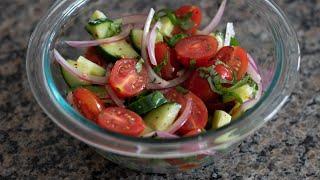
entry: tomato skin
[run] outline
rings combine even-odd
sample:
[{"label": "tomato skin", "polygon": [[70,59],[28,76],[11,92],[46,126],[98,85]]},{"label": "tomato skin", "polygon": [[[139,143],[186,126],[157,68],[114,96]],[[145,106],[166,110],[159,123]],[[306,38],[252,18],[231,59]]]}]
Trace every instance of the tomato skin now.
[{"label": "tomato skin", "polygon": [[191,61],[195,61],[195,66],[198,67],[203,67],[203,66],[207,67],[213,64],[211,60],[215,55],[217,51],[218,46],[218,42],[217,41],[214,37],[210,36],[201,35],[197,35],[195,36],[191,36],[183,39],[178,42],[175,47],[176,52],[178,61],[186,67],[190,67],[193,62]]},{"label": "tomato skin", "polygon": [[186,5],[185,5],[177,9],[175,13],[178,18],[183,18],[189,14],[190,13],[192,13],[191,17],[191,21],[195,24],[189,29],[185,31],[190,34],[194,34],[199,27],[201,23],[202,19],[202,13],[200,8],[196,6]]},{"label": "tomato skin", "polygon": [[137,95],[144,90],[148,81],[148,76],[145,67],[141,67],[143,68],[139,74],[136,70],[136,66],[137,62],[135,59],[122,59],[117,61],[111,71],[109,82],[112,88],[117,94],[119,96],[123,98],[136,96]]},{"label": "tomato skin", "polygon": [[192,130],[184,135],[184,137],[189,137],[197,135],[201,133],[202,133],[202,129],[195,129],[193,130]]},{"label": "tomato skin", "polygon": [[248,68],[249,62],[248,58],[247,53],[244,49],[240,47],[235,47],[227,46],[225,47],[224,47],[218,51],[214,58],[215,61],[218,60],[222,61],[231,67],[232,71],[236,72],[237,74],[237,79],[239,80],[243,78],[243,77],[246,73]]},{"label": "tomato skin", "polygon": [[208,111],[204,103],[200,98],[193,94],[194,93],[189,92],[188,95],[188,96],[192,98],[193,102],[192,111],[191,115],[187,122],[179,129],[177,133],[180,135],[183,135],[195,129],[201,129],[205,127],[208,121]]},{"label": "tomato skin", "polygon": [[186,105],[187,98],[191,98],[193,103],[192,108],[192,112],[189,118],[185,124],[178,130],[177,134],[182,135],[183,135],[195,129],[201,129],[205,127],[207,123],[208,119],[208,112],[206,107],[202,100],[191,92],[189,92],[185,95],[178,92],[174,88],[165,92],[165,97],[170,101],[176,102],[180,104],[182,106],[181,111],[182,113]]},{"label": "tomato skin", "polygon": [[97,124],[101,127],[105,129],[125,135],[138,137],[144,130],[145,126],[141,117],[137,114],[129,110],[119,107],[111,107],[104,109],[99,115],[97,120]]},{"label": "tomato skin", "polygon": [[89,47],[86,51],[84,57],[89,60],[103,67],[106,67],[107,65],[106,60],[100,55],[96,49],[96,47]]},{"label": "tomato skin", "polygon": [[216,72],[220,75],[222,79],[226,79],[227,80],[232,81],[233,79],[232,71],[230,69],[225,66],[221,64],[217,64],[219,65],[216,65],[214,69],[215,69]]},{"label": "tomato skin", "polygon": [[233,68],[233,69],[237,71],[237,76],[238,80],[242,79],[246,73],[248,69],[249,62],[248,57],[246,50],[240,47],[234,47],[233,61],[232,61],[227,64]]},{"label": "tomato skin", "polygon": [[200,73],[198,71],[194,71],[188,81],[185,87],[196,95],[204,101],[209,101],[213,99],[216,99],[219,95],[212,91],[209,84],[207,80],[200,77]]},{"label": "tomato skin", "polygon": [[103,103],[95,94],[88,90],[84,88],[77,88],[77,89],[73,91],[73,102],[80,113],[86,118],[95,122],[97,118],[97,117],[104,108],[104,104]]},{"label": "tomato skin", "polygon": [[175,67],[172,66],[171,62],[174,61],[173,58],[175,58],[172,54],[172,52],[169,46],[164,42],[160,42],[156,44],[155,49],[155,56],[158,64],[160,64],[164,61],[167,60],[166,65],[163,66],[160,73],[161,73],[161,77],[166,80],[171,80],[175,78],[176,76],[176,72]]}]

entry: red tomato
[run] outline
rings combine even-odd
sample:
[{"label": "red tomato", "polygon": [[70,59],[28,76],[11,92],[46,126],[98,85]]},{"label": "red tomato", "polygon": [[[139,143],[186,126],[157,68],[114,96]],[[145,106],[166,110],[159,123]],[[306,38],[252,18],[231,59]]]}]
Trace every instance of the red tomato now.
[{"label": "red tomato", "polygon": [[114,91],[121,97],[125,98],[126,97],[132,97],[137,95],[142,91],[144,90],[148,81],[148,77],[146,69],[145,70],[144,66],[139,74],[136,70],[136,66],[137,62],[135,59],[122,59],[117,61],[112,69],[110,76],[109,82]]},{"label": "red tomato", "polygon": [[239,47],[232,47],[228,46],[221,49],[220,49],[214,58],[214,60],[220,60],[224,62],[229,66],[231,67],[233,71],[237,73],[237,76],[238,80],[242,79],[245,74],[246,74],[248,67],[249,62],[248,59],[247,53],[243,48]]},{"label": "red tomato", "polygon": [[195,129],[193,130],[192,130],[184,135],[184,137],[189,137],[197,135],[201,133],[202,131],[202,129]]},{"label": "red tomato", "polygon": [[209,101],[218,97],[218,94],[214,93],[211,89],[209,84],[207,80],[200,77],[200,73],[198,71],[194,71],[190,78],[187,82],[186,84],[186,88],[192,92],[204,101]]},{"label": "red tomato", "polygon": [[135,113],[129,110],[123,108],[117,107],[110,107],[103,110],[98,117],[97,122],[97,124],[101,127],[111,131],[130,136],[138,136],[144,131],[145,127],[145,126],[141,117]]},{"label": "red tomato", "polygon": [[229,68],[224,65],[220,64],[219,64],[215,66],[215,70],[221,77],[221,78],[231,81],[233,80],[233,76],[232,72]]},{"label": "red tomato", "polygon": [[165,96],[168,100],[179,103],[182,107],[181,112],[183,111],[186,105],[186,97],[190,97],[192,99],[193,103],[192,108],[192,112],[190,117],[187,121],[178,131],[178,135],[183,135],[195,129],[201,129],[205,127],[207,123],[208,119],[208,112],[206,107],[202,100],[195,95],[191,92],[187,93],[189,94],[184,95],[178,92],[174,89],[170,89],[169,91],[165,92]]},{"label": "red tomato", "polygon": [[96,47],[89,47],[86,51],[84,57],[93,62],[103,67],[106,67],[106,60],[97,52]]},{"label": "red tomato", "polygon": [[184,6],[183,6],[178,9],[177,9],[175,13],[177,17],[181,19],[186,17],[187,16],[191,13],[191,17],[190,18],[193,23],[193,25],[190,29],[186,30],[187,33],[192,34],[196,32],[196,31],[199,27],[201,23],[202,19],[202,13],[199,7],[196,6],[186,5]]},{"label": "red tomato", "polygon": [[197,36],[193,36],[185,38],[181,40],[176,44],[175,49],[177,54],[177,58],[185,67],[189,67],[193,62],[198,67],[205,66],[209,66],[213,64],[210,61],[215,55],[217,51],[218,44],[217,40],[213,37],[212,36],[196,35]]},{"label": "red tomato", "polygon": [[91,121],[96,121],[97,117],[102,110],[104,109],[104,105],[102,101],[93,93],[87,89],[83,88],[77,88],[77,89],[73,91],[73,101],[76,107],[81,114],[88,119],[93,120]]},{"label": "red tomato", "polygon": [[175,57],[171,55],[171,51],[169,46],[165,43],[164,42],[160,42],[156,44],[155,49],[155,54],[158,65],[162,63],[162,62],[166,60],[166,65],[162,67],[161,72],[161,77],[166,80],[171,80],[175,78],[176,77],[176,73],[175,69],[172,65],[171,63],[173,60],[171,59]]}]

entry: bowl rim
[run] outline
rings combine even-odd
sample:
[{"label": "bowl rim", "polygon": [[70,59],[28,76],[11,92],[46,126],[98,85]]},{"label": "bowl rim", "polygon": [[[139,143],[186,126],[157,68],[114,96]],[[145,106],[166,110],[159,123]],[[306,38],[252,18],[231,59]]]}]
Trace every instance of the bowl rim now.
[{"label": "bowl rim", "polygon": [[[147,138],[149,139],[131,137],[107,131],[97,126],[84,118],[72,108],[58,91],[56,86],[55,86],[50,67],[50,60],[52,57],[52,50],[50,50],[50,46],[54,40],[56,32],[52,32],[52,34],[47,34],[46,44],[43,51],[44,53],[41,58],[43,63],[42,68],[42,74],[45,81],[46,91],[51,99],[51,100],[58,99],[64,108],[60,108],[61,104],[59,104],[55,101],[52,101],[67,118],[73,116],[72,119],[77,119],[73,122],[81,129],[94,130],[95,135],[105,138],[106,137],[118,140],[129,144],[136,143],[140,145],[161,145],[162,147],[180,144],[185,144],[195,142],[200,142],[223,133],[240,124],[244,123],[244,120],[252,116],[262,109],[266,99],[269,99],[280,79],[283,64],[279,61],[277,63],[274,77],[271,83],[257,104],[237,120],[232,122],[226,126],[215,131],[211,131],[192,137],[185,137],[177,139],[157,139]],[[46,106],[43,103],[41,98],[37,94],[36,87],[32,79],[32,75],[28,68],[29,67],[28,63],[30,60],[32,52],[31,51],[37,38],[36,37],[47,19],[56,11],[65,4],[71,2],[70,0],[63,0],[54,4],[46,16],[44,16],[36,28],[32,35],[28,46],[27,59],[27,68],[28,80],[32,91],[37,101],[41,107],[52,120],[62,129],[78,139],[94,147],[120,154],[131,156],[140,156],[139,153],[132,153],[120,152],[92,142],[78,133],[67,128],[61,121],[57,120],[53,114],[48,111]],[[296,34],[294,31],[287,18],[277,4],[272,1],[264,0],[273,8],[278,12],[278,14],[285,24],[290,32],[295,35],[294,39],[296,42],[299,57],[297,70],[299,70],[300,54],[299,45]],[[260,123],[260,124],[240,137],[231,140],[226,144],[232,144],[242,139],[263,125],[265,123]],[[275,107],[276,111],[284,104],[288,97],[289,96],[283,96],[277,107]],[[85,4],[89,0],[81,0],[83,1],[74,2],[69,4],[69,8],[73,5],[78,5]],[[209,148],[198,151],[186,153],[184,155],[193,154],[205,151],[209,149]],[[222,143],[215,146],[213,149],[219,149],[220,146],[226,146]],[[168,155],[164,157],[175,157],[178,155]],[[264,118],[268,120],[274,115]],[[149,156],[149,155],[143,154],[141,156],[145,157]],[[151,158],[155,155],[150,155]]]}]

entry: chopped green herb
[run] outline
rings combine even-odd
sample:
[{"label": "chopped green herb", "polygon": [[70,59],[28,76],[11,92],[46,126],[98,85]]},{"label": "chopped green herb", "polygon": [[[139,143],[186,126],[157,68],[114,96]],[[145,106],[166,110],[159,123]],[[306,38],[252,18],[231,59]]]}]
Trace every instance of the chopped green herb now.
[{"label": "chopped green herb", "polygon": [[195,68],[196,62],[196,60],[195,59],[191,59],[190,62],[190,68]]},{"label": "chopped green herb", "polygon": [[189,91],[186,89],[180,86],[177,86],[176,89],[179,93],[183,94],[187,94]]},{"label": "chopped green herb", "polygon": [[231,37],[230,44],[230,46],[239,46],[240,44],[238,40],[237,41],[236,37]]},{"label": "chopped green herb", "polygon": [[153,68],[154,72],[158,74],[159,73],[161,72],[162,68],[168,64],[168,54],[166,54],[166,55],[162,62],[155,67]]},{"label": "chopped green herb", "polygon": [[193,28],[195,24],[194,23],[191,19],[192,15],[191,11],[190,13],[188,13],[182,18],[178,20],[180,20],[179,23],[180,27],[184,30],[188,30],[192,28],[192,26]]},{"label": "chopped green herb", "polygon": [[187,37],[189,35],[183,34],[176,34],[178,35],[174,35],[173,37],[168,40],[167,39],[167,43],[170,47],[174,47],[176,44],[177,43],[182,39]]}]

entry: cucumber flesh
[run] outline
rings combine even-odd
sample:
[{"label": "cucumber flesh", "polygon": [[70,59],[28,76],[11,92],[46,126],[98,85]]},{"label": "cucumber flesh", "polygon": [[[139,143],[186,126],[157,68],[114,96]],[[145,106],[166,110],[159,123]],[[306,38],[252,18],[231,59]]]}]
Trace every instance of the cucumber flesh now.
[{"label": "cucumber flesh", "polygon": [[214,129],[215,130],[220,128],[230,123],[232,119],[232,116],[225,112],[221,110],[216,110],[213,117],[212,122],[212,129]]},{"label": "cucumber flesh", "polygon": [[[85,85],[90,85],[90,83],[86,81],[80,79],[69,72],[63,68],[61,66],[61,71],[65,81],[71,88],[80,86]],[[68,63],[74,67],[77,68],[77,62],[72,60],[67,60]]]},{"label": "cucumber flesh", "polygon": [[121,23],[112,21],[113,20],[108,19],[106,15],[105,15],[100,11],[95,11],[91,17],[89,22],[88,23],[85,28],[95,39],[99,39],[108,38],[120,33],[121,31]]},{"label": "cucumber flesh", "polygon": [[145,96],[141,97],[137,100],[128,105],[128,108],[133,111],[140,115],[147,113],[153,110],[166,103],[167,103],[167,100],[161,92],[157,91]]},{"label": "cucumber flesh", "polygon": [[90,19],[90,20],[105,19],[108,17],[102,12],[98,10],[96,10],[92,15]]},{"label": "cucumber flesh", "polygon": [[[250,100],[253,96],[254,92],[254,90],[250,85],[246,84],[232,91],[232,93],[243,102]],[[223,96],[223,102],[226,103],[231,101],[238,100],[232,96],[226,95],[227,96]]]},{"label": "cucumber flesh", "polygon": [[126,58],[132,58],[137,59],[139,56],[139,54],[135,51],[131,45],[124,40],[120,41],[119,41],[112,43],[106,44],[99,46],[99,47],[101,54],[105,56],[106,58],[114,61],[119,59]]},{"label": "cucumber flesh", "polygon": [[[142,42],[143,30],[139,29],[133,29],[132,31],[131,29],[130,38],[131,40],[135,49],[140,51],[141,50]],[[163,35],[162,37],[161,33],[157,33],[156,42],[156,43],[161,42],[163,42]]]},{"label": "cucumber flesh", "polygon": [[161,24],[160,33],[165,36],[170,37],[172,37],[172,33],[174,29],[174,27],[175,27],[171,21],[168,17],[162,17],[160,20]]},{"label": "cucumber flesh", "polygon": [[157,108],[147,114],[144,118],[145,123],[151,128],[158,131],[163,131],[169,128],[174,122],[178,115],[181,108],[181,105],[176,103],[168,103]]},{"label": "cucumber flesh", "polygon": [[94,63],[82,56],[80,56],[77,61],[77,66],[80,72],[81,71],[83,73],[92,75],[97,76],[105,76],[106,72],[106,70],[102,67]]}]

